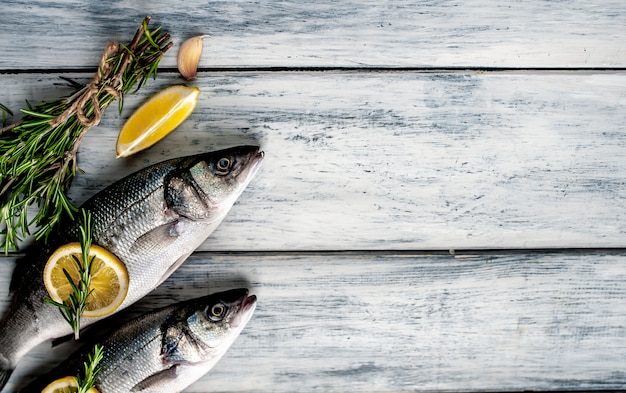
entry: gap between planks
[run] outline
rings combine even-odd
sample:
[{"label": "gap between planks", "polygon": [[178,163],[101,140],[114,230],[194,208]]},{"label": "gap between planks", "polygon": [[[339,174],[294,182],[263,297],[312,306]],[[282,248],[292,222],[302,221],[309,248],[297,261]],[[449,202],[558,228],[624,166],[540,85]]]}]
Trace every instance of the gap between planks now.
[{"label": "gap between planks", "polygon": [[[226,73],[239,72],[350,72],[377,73],[391,72],[426,73],[484,72],[537,73],[541,72],[552,73],[592,73],[606,72],[610,73],[621,72],[626,72],[626,67],[491,67],[466,65],[468,66],[434,67],[383,67],[379,66],[371,67],[323,66],[301,67],[281,67],[277,66],[261,67],[199,67],[197,73],[213,73],[222,72]],[[38,74],[43,75],[58,74],[95,73],[96,67],[77,67],[75,68],[19,69],[0,69],[0,75],[25,74]],[[158,68],[158,73],[178,73],[177,69],[170,67]]]},{"label": "gap between planks", "polygon": [[[621,255],[626,254],[626,248],[619,248],[560,248],[514,249],[461,249],[439,250],[362,250],[358,249],[348,250],[265,250],[259,251],[239,250],[217,251],[200,250],[193,253],[192,257],[206,258],[227,256],[232,257],[257,257],[261,258],[304,257],[360,256],[365,258],[370,257],[391,257],[412,258],[443,257],[448,256],[458,259],[492,257],[516,257],[532,255],[538,256],[561,255],[575,255],[579,256],[592,254],[597,255]],[[13,261],[26,256],[24,252],[10,252],[5,255],[0,255],[0,261]]]}]

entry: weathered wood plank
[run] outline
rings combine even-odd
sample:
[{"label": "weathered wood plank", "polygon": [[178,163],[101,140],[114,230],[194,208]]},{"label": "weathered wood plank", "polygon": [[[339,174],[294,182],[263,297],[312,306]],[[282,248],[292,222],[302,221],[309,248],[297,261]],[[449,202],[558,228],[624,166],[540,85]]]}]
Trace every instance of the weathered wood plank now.
[{"label": "weathered wood plank", "polygon": [[[140,21],[147,14],[173,34],[178,43],[194,34],[212,34],[200,66],[207,67],[330,67],[468,67],[626,67],[626,51],[623,44],[626,40],[626,3],[620,0],[522,1],[372,1],[233,1],[199,1],[181,4],[169,1],[133,2],[110,2],[67,0],[42,1],[11,0],[3,2],[0,30],[0,69],[36,69],[85,67],[94,68],[107,41],[111,39],[129,40]],[[176,57],[170,54],[162,64],[173,67]]]},{"label": "weathered wood plank", "polygon": [[[127,98],[125,111],[120,117],[113,108],[107,112],[100,126],[90,131],[81,148],[79,165],[88,173],[75,179],[72,194],[78,203],[125,174],[162,159],[239,144],[260,143],[267,153],[264,166],[226,219],[226,223],[203,245],[202,250],[294,250],[415,249],[623,247],[626,228],[626,161],[622,158],[626,139],[626,74],[568,73],[317,73],[269,73],[203,73],[196,83],[202,91],[200,102],[190,119],[157,146],[128,160],[114,160],[114,146],[118,130],[132,109],[154,91],[181,81],[174,75],[165,73],[137,96]],[[0,77],[4,103],[16,109],[24,99],[57,97],[68,90],[51,85],[56,79],[39,75],[6,75]]]},{"label": "weathered wood plank", "polygon": [[[457,259],[451,255],[368,254],[196,254],[160,288],[141,303],[135,312],[220,290],[248,285],[259,298],[257,311],[243,334],[212,373],[191,388],[190,392],[224,391],[277,392],[309,391],[392,392],[435,390],[457,391],[464,390],[626,389],[626,378],[623,367],[626,354],[626,314],[624,309],[626,270],[626,256],[623,252],[551,253],[504,253]],[[11,383],[41,372],[49,366],[45,344],[32,353]],[[0,311],[3,307],[12,261],[2,257],[0,264]],[[63,351],[56,349],[54,357],[61,357]]]}]

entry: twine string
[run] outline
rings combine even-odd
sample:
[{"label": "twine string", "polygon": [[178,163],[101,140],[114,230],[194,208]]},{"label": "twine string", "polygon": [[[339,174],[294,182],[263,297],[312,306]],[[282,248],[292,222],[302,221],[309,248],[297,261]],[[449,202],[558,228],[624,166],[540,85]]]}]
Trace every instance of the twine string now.
[{"label": "twine string", "polygon": [[[55,127],[67,121],[72,115],[76,114],[78,120],[84,127],[89,128],[99,124],[102,114],[99,98],[99,93],[103,91],[118,99],[121,88],[119,78],[113,78],[117,86],[112,86],[108,84],[110,74],[113,69],[113,65],[107,60],[118,53],[120,46],[116,43],[109,43],[106,48],[101,58],[99,65],[98,70],[89,84],[85,86],[77,99],[60,115],[50,122],[51,127]],[[93,112],[91,118],[85,114],[88,101],[91,101],[91,105]]]}]

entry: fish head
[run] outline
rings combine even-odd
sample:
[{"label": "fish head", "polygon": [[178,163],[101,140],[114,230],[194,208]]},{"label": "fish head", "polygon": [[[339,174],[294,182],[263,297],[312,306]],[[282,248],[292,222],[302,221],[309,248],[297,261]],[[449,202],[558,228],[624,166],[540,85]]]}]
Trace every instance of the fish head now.
[{"label": "fish head", "polygon": [[[264,153],[256,146],[239,146],[227,149],[188,157],[179,168],[165,178],[164,189],[165,193],[166,215],[171,216],[171,212],[194,221],[201,221],[213,223],[212,231],[224,217],[259,169]],[[184,225],[176,225],[172,228],[169,221],[165,227],[166,235],[179,234],[184,229]],[[168,238],[160,236],[156,239]]]},{"label": "fish head", "polygon": [[248,289],[242,288],[218,293],[194,300],[185,307],[177,317],[169,321],[164,330],[161,357],[164,363],[178,363],[201,364],[207,369],[213,366],[224,354],[239,335],[250,319],[256,307],[256,295],[248,296]]},{"label": "fish head", "polygon": [[188,328],[207,345],[212,348],[216,348],[238,335],[250,319],[256,307],[256,295],[248,296],[248,290],[244,288],[218,293],[206,299],[206,306],[196,311],[187,321]]},{"label": "fish head", "polygon": [[264,155],[258,146],[239,146],[233,148],[217,151],[200,156],[200,160],[189,169],[191,176],[204,195],[209,205],[225,205],[233,203],[257,172]]}]

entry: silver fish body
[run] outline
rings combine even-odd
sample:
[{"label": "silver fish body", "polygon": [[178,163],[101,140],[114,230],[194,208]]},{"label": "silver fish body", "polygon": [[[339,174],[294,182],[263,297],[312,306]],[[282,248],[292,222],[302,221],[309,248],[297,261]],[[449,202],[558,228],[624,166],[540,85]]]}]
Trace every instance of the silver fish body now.
[{"label": "silver fish body", "polygon": [[[94,224],[93,238],[95,243],[104,247],[117,256],[126,266],[129,276],[129,290],[120,310],[139,300],[166,279],[216,228],[257,171],[264,154],[255,146],[241,146],[225,150],[168,160],[141,170],[111,185],[87,201],[83,206],[91,212]],[[49,256],[58,246],[77,240],[78,227],[77,223],[69,223],[60,230],[57,236],[49,240],[49,245],[39,248],[22,260],[18,261],[11,284],[12,302],[0,323],[0,391],[18,362],[31,348],[46,340],[71,334],[70,328],[57,308],[43,301],[48,295],[42,280],[44,267]],[[89,325],[98,319],[81,318],[81,326]]]},{"label": "silver fish body", "polygon": [[[243,288],[215,294],[166,307],[143,315],[123,325],[100,343],[103,349],[102,369],[96,374],[95,387],[100,393],[169,393],[180,392],[208,372],[221,358],[238,336],[251,317],[256,306],[256,296],[248,296],[248,290]],[[39,392],[54,380],[67,376],[75,376],[83,372],[83,363],[88,360],[87,355],[93,351],[93,346],[87,345],[50,372],[24,388],[20,392]]]}]

